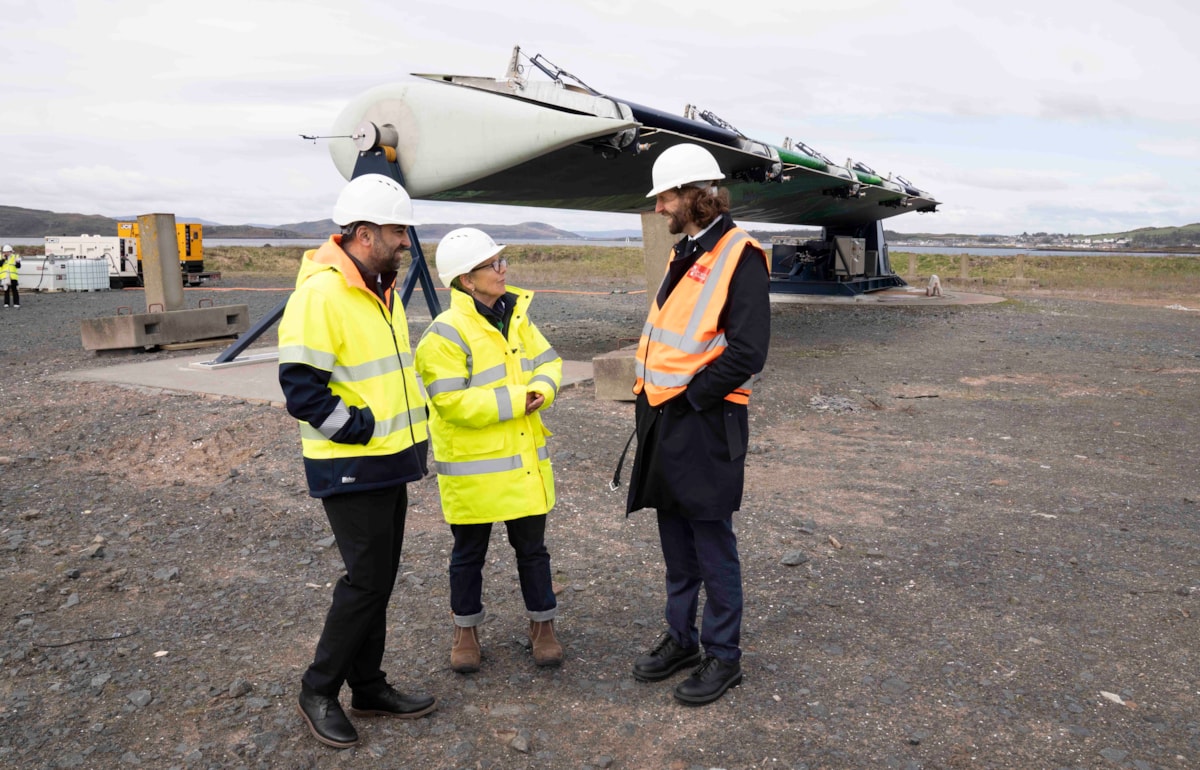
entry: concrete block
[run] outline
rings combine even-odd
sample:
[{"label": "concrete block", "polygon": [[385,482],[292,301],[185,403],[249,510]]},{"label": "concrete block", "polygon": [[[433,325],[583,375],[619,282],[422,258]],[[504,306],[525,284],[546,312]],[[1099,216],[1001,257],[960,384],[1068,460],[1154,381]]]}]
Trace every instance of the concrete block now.
[{"label": "concrete block", "polygon": [[634,401],[635,397],[632,391],[636,378],[636,368],[635,364],[636,346],[632,346],[598,356],[592,358],[592,366],[596,399],[622,401]]},{"label": "concrete block", "polygon": [[151,313],[131,314],[81,320],[82,343],[85,350],[98,350],[153,347],[171,343],[187,342],[229,336],[249,330],[248,305],[233,305]]}]

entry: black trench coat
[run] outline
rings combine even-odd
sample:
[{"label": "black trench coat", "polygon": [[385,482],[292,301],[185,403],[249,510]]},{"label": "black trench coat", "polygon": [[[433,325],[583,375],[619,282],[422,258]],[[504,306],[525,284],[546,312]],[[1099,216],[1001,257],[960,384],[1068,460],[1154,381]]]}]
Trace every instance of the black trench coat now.
[{"label": "black trench coat", "polygon": [[747,406],[726,401],[713,408],[696,411],[683,395],[652,408],[642,393],[636,403],[638,449],[632,468],[626,513],[645,508],[655,508],[661,512],[693,519],[711,520],[728,518],[740,508],[744,482],[744,459],[748,442]]},{"label": "black trench coat", "polygon": [[[764,368],[769,344],[770,329],[769,274],[761,253],[749,246],[740,256],[720,322],[728,341],[725,351],[706,368],[697,373],[683,393],[657,407],[650,406],[643,392],[636,402],[637,450],[632,468],[626,513],[648,507],[687,518],[709,520],[729,518],[740,507],[744,482],[744,465],[748,442],[748,408],[723,398]],[[701,254],[684,257],[680,241],[656,303],[665,298]],[[727,214],[697,240],[702,251],[711,250],[734,223]]]}]

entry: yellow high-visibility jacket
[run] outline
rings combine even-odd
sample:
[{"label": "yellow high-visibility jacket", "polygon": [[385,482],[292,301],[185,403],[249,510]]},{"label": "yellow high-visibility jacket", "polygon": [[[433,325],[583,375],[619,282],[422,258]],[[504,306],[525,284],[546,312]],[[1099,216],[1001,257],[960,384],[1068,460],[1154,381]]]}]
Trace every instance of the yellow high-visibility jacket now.
[{"label": "yellow high-visibility jacket", "polygon": [[420,479],[425,475],[428,440],[426,394],[415,369],[404,308],[390,285],[382,298],[365,285],[361,273],[342,248],[337,234],[319,248],[305,253],[294,290],[279,325],[279,377],[290,414],[299,420],[305,468],[310,494],[316,497],[388,487]]},{"label": "yellow high-visibility jacket", "polygon": [[451,308],[438,315],[424,333],[416,348],[416,365],[432,403],[431,436],[444,517],[450,524],[469,524],[501,521],[550,512],[555,502],[554,480],[545,438],[551,434],[544,426],[538,411],[525,415],[526,394],[533,390],[544,396],[543,410],[554,402],[562,377],[562,360],[528,317],[528,312],[533,293],[510,286],[505,300],[516,304],[504,334],[478,312],[473,298],[461,290],[451,289]]}]

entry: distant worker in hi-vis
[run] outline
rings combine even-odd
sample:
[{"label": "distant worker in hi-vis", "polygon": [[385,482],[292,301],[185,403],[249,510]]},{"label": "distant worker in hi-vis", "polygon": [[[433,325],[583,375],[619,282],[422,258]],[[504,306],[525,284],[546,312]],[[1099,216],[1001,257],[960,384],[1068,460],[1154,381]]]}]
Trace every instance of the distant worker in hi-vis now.
[{"label": "distant worker in hi-vis", "polygon": [[[770,336],[769,265],[763,248],[731,219],[727,195],[715,186],[724,176],[712,154],[697,144],[680,144],[663,151],[652,168],[655,211],[668,219],[670,233],[687,236],[677,242],[644,326],[636,354],[635,407],[637,446],[627,499],[627,515],[642,508],[656,508],[665,575],[667,629],[649,651],[635,660],[632,675],[642,681],[661,681],[685,666],[694,669],[674,690],[675,699],[690,706],[713,702],[742,681],[740,634],[743,606],[741,570],[732,516],[741,507],[748,436],[748,405],[753,381],[765,366]],[[701,626],[697,631],[698,596],[702,585],[706,596]]]},{"label": "distant worker in hi-vis", "polygon": [[443,511],[454,538],[449,567],[450,600],[454,629],[450,659],[451,669],[462,674],[478,671],[482,662],[478,628],[486,617],[482,596],[483,571],[494,522],[503,522],[516,558],[517,575],[526,612],[532,660],[539,667],[558,667],[564,654],[554,628],[557,606],[545,537],[548,514],[555,504],[555,486],[541,413],[553,403],[561,383],[562,360],[529,317],[533,292],[506,285],[507,259],[498,256],[503,247],[481,230],[461,227],[446,234],[438,244],[435,260],[440,280],[450,291],[450,308],[437,316],[422,336],[416,348],[416,365],[430,396],[432,445]]},{"label": "distant worker in hi-vis", "polygon": [[426,476],[428,442],[425,392],[414,367],[405,312],[395,288],[397,273],[411,244],[407,229],[415,224],[410,196],[397,182],[381,174],[365,174],[346,184],[333,210],[333,221],[343,229],[318,248],[306,252],[279,327],[279,377],[289,413],[298,420],[309,494],[321,500],[346,570],[337,582],[313,660],[303,675],[298,709],[316,739],[340,749],[354,745],[359,736],[337,700],[343,684],[349,685],[351,714],[417,718],[433,711],[436,699],[424,694],[404,694],[389,684],[381,667],[385,648],[387,611],[400,564],[407,509],[407,485]]},{"label": "distant worker in hi-vis", "polygon": [[4,290],[4,307],[20,308],[20,300],[18,287],[19,271],[22,262],[10,244],[4,244],[0,253],[0,283]]}]

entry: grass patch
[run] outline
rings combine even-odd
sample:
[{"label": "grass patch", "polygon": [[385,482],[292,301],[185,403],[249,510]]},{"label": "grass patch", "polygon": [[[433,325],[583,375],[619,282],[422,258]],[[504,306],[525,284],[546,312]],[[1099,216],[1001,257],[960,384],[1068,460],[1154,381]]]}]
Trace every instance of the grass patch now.
[{"label": "grass patch", "polygon": [[[628,284],[635,281],[639,286],[645,282],[642,249],[637,247],[564,246],[541,245],[509,245],[502,254],[509,260],[508,278],[513,284],[528,288],[562,286]],[[206,269],[231,274],[256,274],[294,277],[307,247],[233,247],[205,247]],[[424,250],[436,283],[436,246],[425,246]]]},{"label": "grass patch", "polygon": [[[1022,277],[1044,290],[1068,292],[1090,292],[1131,296],[1200,295],[1200,256],[1146,257],[1124,255],[1100,256],[1055,255],[1051,256],[1003,256],[920,254],[892,251],[890,257],[893,268],[902,275],[907,274],[910,258],[915,257],[917,274],[924,280],[936,273],[945,285],[999,288],[1014,286],[1014,279]],[[967,282],[962,281],[962,259],[967,259]]]},{"label": "grass patch", "polygon": [[[1200,296],[1200,256],[1144,257],[1123,255],[1103,256],[1081,256],[1067,254],[1051,256],[1022,256],[1020,274],[1040,290],[1129,297]],[[623,247],[537,245],[509,245],[504,252],[509,261],[508,278],[513,284],[528,288],[610,287],[645,288],[644,266],[641,246]],[[907,275],[910,257],[914,257],[920,282],[937,273],[946,286],[997,290],[1018,287],[1018,256],[967,256],[967,282],[960,280],[963,255],[920,254],[892,251],[891,264],[900,275]],[[206,247],[205,256],[208,269],[230,274],[256,274],[294,277],[306,247],[233,247]],[[436,282],[436,245],[425,249]]]}]

